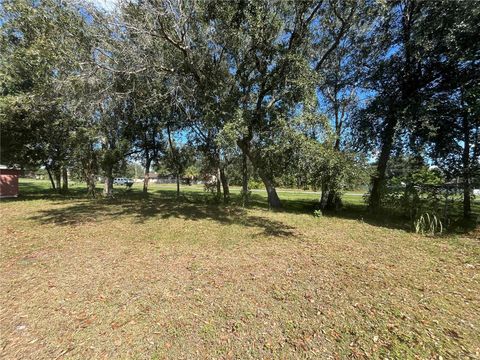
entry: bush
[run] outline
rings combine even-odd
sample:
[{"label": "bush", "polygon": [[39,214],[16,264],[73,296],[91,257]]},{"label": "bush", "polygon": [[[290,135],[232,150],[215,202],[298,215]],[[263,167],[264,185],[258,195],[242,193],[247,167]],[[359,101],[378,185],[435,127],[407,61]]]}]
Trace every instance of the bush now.
[{"label": "bush", "polygon": [[432,213],[426,212],[416,218],[414,222],[415,231],[418,235],[420,233],[423,235],[427,234],[433,236],[437,235],[441,235],[443,231],[443,226],[442,222],[437,215]]},{"label": "bush", "polygon": [[382,202],[382,208],[388,210],[397,215],[404,216],[410,220],[413,228],[417,233],[435,235],[440,234],[450,225],[455,212],[451,210],[455,205],[454,203],[460,199],[459,192],[461,189],[454,185],[446,182],[438,171],[422,167],[403,176],[396,176],[389,179],[383,191]]},{"label": "bush", "polygon": [[254,179],[249,179],[248,184],[248,188],[251,189],[259,189],[263,188],[263,183]]}]

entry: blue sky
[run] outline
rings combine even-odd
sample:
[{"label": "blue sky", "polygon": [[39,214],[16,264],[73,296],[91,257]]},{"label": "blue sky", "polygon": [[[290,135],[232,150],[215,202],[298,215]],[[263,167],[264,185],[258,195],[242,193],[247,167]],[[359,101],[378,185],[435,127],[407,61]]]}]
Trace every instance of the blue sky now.
[{"label": "blue sky", "polygon": [[118,4],[119,0],[91,0],[91,2],[95,4],[97,6],[107,11],[110,11],[114,9],[117,4]]}]

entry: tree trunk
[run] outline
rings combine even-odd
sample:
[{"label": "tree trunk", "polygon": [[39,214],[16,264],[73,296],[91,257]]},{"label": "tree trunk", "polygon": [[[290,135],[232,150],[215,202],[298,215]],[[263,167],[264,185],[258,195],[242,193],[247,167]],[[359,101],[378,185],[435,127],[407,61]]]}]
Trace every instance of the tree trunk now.
[{"label": "tree trunk", "polygon": [[62,167],[62,191],[64,192],[68,192],[68,174],[67,169],[66,167]]},{"label": "tree trunk", "polygon": [[330,190],[327,198],[326,209],[331,210],[336,210],[336,195],[335,191],[331,190]]},{"label": "tree trunk", "polygon": [[[167,126],[167,130],[169,146],[170,146],[171,156],[175,158],[178,155],[176,150],[173,145],[173,141],[172,141],[170,128],[171,127]],[[177,161],[176,168],[176,175],[177,193],[177,197],[181,196],[180,195],[180,180],[179,165]]]},{"label": "tree trunk", "polygon": [[113,167],[112,165],[108,165],[108,166],[105,173],[105,178],[103,195],[106,197],[113,197]]},{"label": "tree trunk", "polygon": [[176,177],[177,193],[177,197],[181,196],[180,195],[180,176],[178,170],[176,173]]},{"label": "tree trunk", "polygon": [[217,199],[220,199],[221,193],[221,180],[220,169],[221,168],[217,167],[216,182],[216,195]]},{"label": "tree trunk", "polygon": [[85,154],[86,156],[82,158],[81,163],[82,165],[84,178],[87,184],[87,195],[92,196],[94,199],[96,196],[96,181],[97,165],[95,153],[93,149],[93,144],[90,143],[88,149]]},{"label": "tree trunk", "polygon": [[242,150],[248,157],[250,161],[257,170],[261,179],[265,186],[268,196],[268,203],[271,208],[281,208],[282,206],[281,202],[276,191],[273,180],[270,175],[265,173],[255,157],[251,153],[248,146],[243,142],[238,142],[239,146]]},{"label": "tree trunk", "polygon": [[342,202],[340,197],[336,191],[331,189],[330,183],[326,182],[322,184],[322,185],[320,201],[320,208],[323,210],[333,210],[337,211],[342,206]]},{"label": "tree trunk", "polygon": [[328,198],[329,192],[326,183],[322,183],[321,187],[320,206],[321,210],[326,209],[327,205]]},{"label": "tree trunk", "polygon": [[54,171],[55,181],[55,186],[57,191],[60,192],[61,190],[61,169],[59,168]]},{"label": "tree trunk", "polygon": [[279,208],[283,207],[277,193],[272,179],[262,171],[259,170],[259,175],[261,179],[265,186],[267,193],[269,206],[273,208]]},{"label": "tree trunk", "polygon": [[379,209],[385,184],[386,171],[388,162],[393,145],[395,130],[397,124],[397,120],[395,116],[385,118],[387,123],[385,129],[383,138],[381,151],[378,162],[376,172],[372,177],[372,187],[369,202],[369,209],[375,211]]},{"label": "tree trunk", "polygon": [[[378,210],[381,204],[382,195],[385,187],[385,181],[387,165],[394,142],[396,127],[400,116],[407,116],[414,119],[416,115],[409,110],[413,102],[419,101],[416,95],[419,84],[418,73],[416,59],[414,55],[411,37],[413,24],[415,20],[414,13],[417,8],[416,1],[411,1],[403,8],[402,19],[402,40],[404,55],[403,68],[398,76],[400,77],[400,99],[393,99],[388,105],[390,109],[385,119],[384,130],[382,138],[382,146],[377,166],[376,173],[372,178],[372,188],[369,201],[369,208],[372,212]],[[411,113],[407,115],[404,113],[407,109]],[[393,107],[394,102],[398,108]],[[396,109],[402,110],[397,113]]]},{"label": "tree trunk", "polygon": [[327,210],[331,210],[338,211],[342,206],[342,201],[339,195],[336,191],[332,190],[330,190],[328,194],[327,202],[326,204],[326,208]]},{"label": "tree trunk", "polygon": [[268,198],[269,206],[273,208],[281,208],[282,206],[281,202],[275,188],[273,181],[270,177],[266,175],[262,172],[259,172],[260,177],[265,186],[268,196]]},{"label": "tree trunk", "polygon": [[96,187],[95,174],[89,173],[90,174],[86,174],[87,190],[87,195],[89,195],[93,197],[94,199],[96,196]]},{"label": "tree trunk", "polygon": [[148,191],[149,179],[149,173],[150,169],[151,161],[150,157],[147,156],[145,164],[144,182],[143,187],[143,192],[145,195]]},{"label": "tree trunk", "polygon": [[322,210],[332,210],[336,211],[339,210],[342,205],[342,202],[340,197],[338,193],[334,189],[333,190],[331,185],[327,180],[324,185],[323,183],[322,186],[322,195],[320,203],[320,206]]},{"label": "tree trunk", "polygon": [[248,185],[248,174],[247,161],[247,157],[245,153],[243,153],[242,156],[242,202],[244,207],[248,205],[248,190],[249,192]]},{"label": "tree trunk", "polygon": [[56,188],[54,180],[51,172],[48,166],[45,166],[45,168],[49,177],[51,184],[53,190],[56,190]]},{"label": "tree trunk", "polygon": [[113,197],[113,178],[110,176],[106,176],[105,178],[103,195],[106,197]]},{"label": "tree trunk", "polygon": [[465,114],[463,117],[462,123],[464,139],[464,145],[462,157],[463,173],[463,218],[468,219],[471,215],[471,196],[470,173],[470,133],[469,122],[468,118]]},{"label": "tree trunk", "polygon": [[229,190],[228,178],[227,177],[224,168],[220,168],[220,179],[222,184],[223,192],[223,196],[224,202],[225,204],[229,202],[230,195]]}]

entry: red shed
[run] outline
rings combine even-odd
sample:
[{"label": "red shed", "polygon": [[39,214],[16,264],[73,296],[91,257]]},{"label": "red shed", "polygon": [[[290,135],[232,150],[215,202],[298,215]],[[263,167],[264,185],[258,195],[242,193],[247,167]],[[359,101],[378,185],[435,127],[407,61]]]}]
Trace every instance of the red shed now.
[{"label": "red shed", "polygon": [[19,192],[18,186],[18,182],[20,171],[15,169],[10,169],[3,165],[0,165],[0,198],[13,197],[17,197]]}]

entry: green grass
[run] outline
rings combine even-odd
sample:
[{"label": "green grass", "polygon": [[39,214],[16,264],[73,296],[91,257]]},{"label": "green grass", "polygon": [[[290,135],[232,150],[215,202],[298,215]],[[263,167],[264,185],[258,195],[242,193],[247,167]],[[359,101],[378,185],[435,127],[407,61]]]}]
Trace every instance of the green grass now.
[{"label": "green grass", "polygon": [[131,191],[117,190],[115,199],[86,199],[83,185],[73,186],[69,195],[59,195],[47,190],[48,183],[21,180],[21,198],[0,202],[1,217],[0,222],[0,358],[153,358],[242,358],[376,358],[380,359],[437,358],[478,358],[480,339],[480,248],[475,233],[431,238],[412,234],[401,220],[372,218],[366,215],[361,197],[347,195],[346,208],[342,212],[317,218],[312,215],[319,195],[300,192],[281,192],[284,210],[269,212],[263,192],[253,192],[251,209],[238,207],[238,189],[234,189],[233,202],[227,206],[219,204],[200,187],[182,187],[182,196],[177,200],[174,186],[154,185],[146,198],[137,183]]}]

